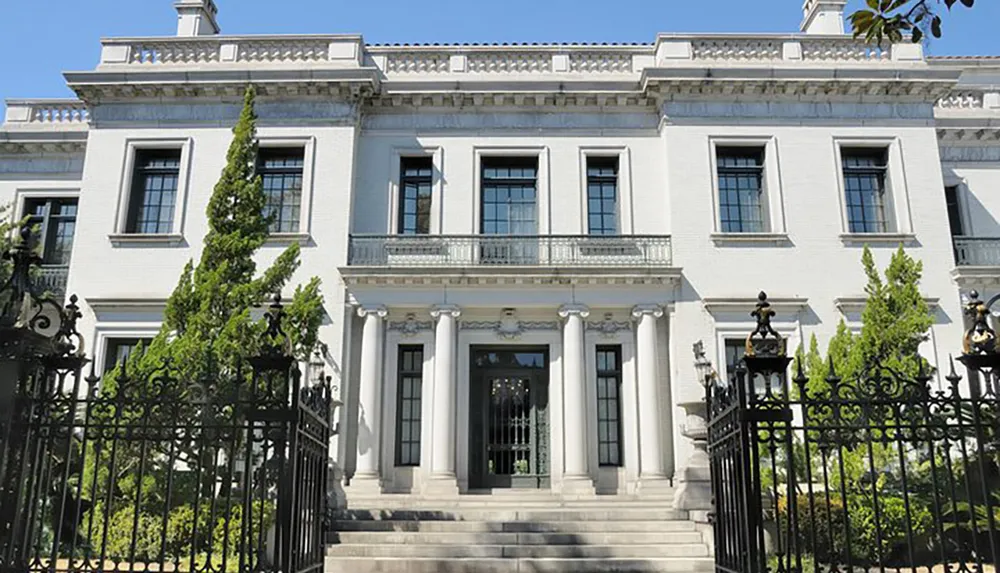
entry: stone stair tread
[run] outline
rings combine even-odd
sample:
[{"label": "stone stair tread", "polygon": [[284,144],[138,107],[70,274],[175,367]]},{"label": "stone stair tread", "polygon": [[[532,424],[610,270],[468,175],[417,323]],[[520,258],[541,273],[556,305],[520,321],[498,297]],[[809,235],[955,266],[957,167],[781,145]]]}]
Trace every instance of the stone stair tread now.
[{"label": "stone stair tread", "polygon": [[426,557],[449,558],[474,557],[483,558],[627,558],[668,557],[708,557],[708,547],[700,543],[669,545],[660,544],[650,545],[400,545],[357,544],[327,545],[327,556],[348,556],[377,558],[386,557]]},{"label": "stone stair tread", "polygon": [[661,508],[611,508],[590,508],[554,507],[519,509],[510,508],[444,508],[435,510],[418,508],[398,509],[356,509],[337,512],[333,518],[339,520],[380,519],[401,519],[475,521],[562,521],[570,519],[574,521],[663,520],[681,520],[689,518],[686,511]]},{"label": "stone stair tread", "polygon": [[605,532],[609,533],[628,532],[685,532],[696,531],[696,523],[685,520],[629,520],[607,521],[571,521],[567,520],[554,522],[524,521],[485,521],[409,520],[347,520],[333,522],[333,531],[369,531],[488,532],[525,533],[537,532],[549,533]]},{"label": "stone stair tread", "polygon": [[655,558],[635,559],[571,558],[511,559],[487,559],[469,558],[447,559],[425,558],[386,558],[349,557],[345,558],[327,558],[325,573],[438,573],[442,572],[455,573],[523,573],[527,571],[538,573],[552,572],[595,573],[613,572],[622,573],[710,573],[714,571],[714,561],[709,558]]},{"label": "stone stair tread", "polygon": [[659,544],[664,545],[695,544],[703,542],[702,534],[696,531],[680,532],[670,532],[669,536],[661,532],[583,532],[577,533],[489,532],[476,532],[470,533],[446,532],[353,531],[355,532],[341,532],[332,536],[341,544],[396,544],[417,545],[421,544],[438,545],[562,545],[573,546],[586,545],[595,546],[618,545],[648,545]]}]

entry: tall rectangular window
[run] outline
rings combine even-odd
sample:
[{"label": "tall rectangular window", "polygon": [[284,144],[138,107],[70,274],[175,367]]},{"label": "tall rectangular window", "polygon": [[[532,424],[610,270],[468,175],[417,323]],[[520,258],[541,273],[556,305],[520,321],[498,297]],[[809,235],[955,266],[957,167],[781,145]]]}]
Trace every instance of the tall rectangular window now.
[{"label": "tall rectangular window", "polygon": [[598,346],[596,350],[598,422],[598,444],[599,466],[622,466],[621,443],[621,404],[620,395],[622,378],[621,345]]},{"label": "tall rectangular window", "polygon": [[431,221],[433,178],[433,164],[432,157],[407,157],[401,159],[401,169],[399,187],[399,204],[398,233],[405,235],[425,235],[430,233]]},{"label": "tall rectangular window", "polygon": [[721,231],[727,233],[757,233],[766,231],[763,208],[763,192],[764,150],[760,148],[742,147],[721,147],[716,150],[717,155],[720,219]]},{"label": "tall rectangular window", "polygon": [[60,266],[69,266],[72,251],[77,213],[77,198],[26,199],[25,206],[25,214],[28,218],[27,223],[32,231],[32,240],[41,257],[43,265]]},{"label": "tall rectangular window", "polygon": [[961,209],[958,194],[960,189],[956,186],[950,186],[945,188],[945,193],[947,210],[951,232],[952,236],[964,236],[964,227],[961,214]]},{"label": "tall rectangular window", "polygon": [[258,150],[257,174],[262,178],[263,189],[266,196],[265,216],[271,217],[270,231],[276,233],[297,233],[300,229],[304,160],[304,148],[269,148]]},{"label": "tall rectangular window", "polygon": [[126,227],[126,233],[149,234],[166,234],[171,232],[178,188],[181,153],[180,149],[168,150],[137,150]]},{"label": "tall rectangular window", "polygon": [[104,365],[103,366],[105,373],[109,372],[134,352],[141,342],[146,348],[152,340],[151,338],[109,338],[106,342]]},{"label": "tall rectangular window", "polygon": [[618,173],[619,163],[617,157],[587,157],[587,164],[588,233],[592,235],[618,235]]},{"label": "tall rectangular window", "polygon": [[846,148],[841,150],[845,187],[847,214],[850,233],[880,233],[887,232],[888,226],[886,215],[885,199],[887,164],[887,155],[884,149]]},{"label": "tall rectangular window", "polygon": [[483,158],[481,183],[482,191],[481,228],[484,235],[537,235],[537,180],[538,162],[537,157],[524,158],[510,157]]},{"label": "tall rectangular window", "polygon": [[725,339],[725,345],[726,381],[731,381],[734,379],[736,372],[746,353],[746,343],[745,339]]},{"label": "tall rectangular window", "polygon": [[397,422],[397,431],[396,466],[418,466],[420,462],[421,422],[421,397],[424,359],[422,346],[400,346],[398,355]]}]

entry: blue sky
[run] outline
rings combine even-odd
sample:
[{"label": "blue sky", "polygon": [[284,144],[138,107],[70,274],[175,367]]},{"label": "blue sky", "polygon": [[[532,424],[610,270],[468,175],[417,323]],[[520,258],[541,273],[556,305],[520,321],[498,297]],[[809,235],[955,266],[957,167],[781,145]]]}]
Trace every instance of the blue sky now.
[{"label": "blue sky", "polygon": [[[362,33],[368,43],[430,42],[651,42],[657,32],[797,32],[803,0],[503,0],[498,2],[478,0],[217,0],[224,34],[297,33]],[[91,70],[98,62],[100,37],[115,36],[174,35],[176,23],[171,0],[0,0],[0,101],[8,98],[71,97],[61,78],[62,70]],[[1000,0],[981,0],[973,10],[957,9],[946,21],[945,37],[929,46],[932,54],[1000,55],[1000,41],[995,39],[995,25],[1000,22]],[[863,2],[852,0],[849,11]]]}]

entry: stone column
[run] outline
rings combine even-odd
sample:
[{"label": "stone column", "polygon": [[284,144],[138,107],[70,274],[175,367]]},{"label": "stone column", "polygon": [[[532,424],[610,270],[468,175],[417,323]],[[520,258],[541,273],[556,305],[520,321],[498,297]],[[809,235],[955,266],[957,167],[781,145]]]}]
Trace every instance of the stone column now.
[{"label": "stone column", "polygon": [[361,347],[359,402],[359,414],[357,436],[357,460],[352,486],[356,484],[365,487],[377,488],[380,476],[380,421],[382,375],[382,345],[384,322],[388,310],[382,306],[363,306],[358,308],[358,315],[364,319]]},{"label": "stone column", "polygon": [[564,475],[564,490],[576,493],[593,493],[593,482],[588,473],[587,455],[588,451],[586,388],[586,366],[584,347],[584,321],[589,315],[589,309],[581,304],[564,305],[559,311],[559,316],[564,319],[563,334],[563,406],[564,423],[563,427],[565,466]]},{"label": "stone column", "polygon": [[637,321],[637,345],[636,350],[637,372],[637,396],[639,408],[640,487],[647,490],[649,486],[657,487],[662,482],[666,483],[668,477],[665,473],[662,452],[662,439],[660,423],[660,403],[658,363],[659,346],[656,321],[664,315],[663,309],[657,305],[641,305],[634,308],[632,314]]},{"label": "stone column", "polygon": [[456,322],[462,311],[456,306],[442,305],[432,308],[430,314],[437,321],[435,333],[434,368],[432,406],[431,461],[431,487],[442,490],[441,493],[458,493],[456,471],[456,403],[457,399],[456,360],[457,333]]}]

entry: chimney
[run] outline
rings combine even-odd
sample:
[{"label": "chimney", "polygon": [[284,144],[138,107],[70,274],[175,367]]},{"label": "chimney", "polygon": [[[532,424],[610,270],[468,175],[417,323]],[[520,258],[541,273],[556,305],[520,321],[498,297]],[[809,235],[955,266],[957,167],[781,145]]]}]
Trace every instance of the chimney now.
[{"label": "chimney", "polygon": [[216,19],[218,10],[213,0],[176,0],[174,6],[178,14],[178,21],[177,36],[186,37],[208,35],[217,35],[221,32]]},{"label": "chimney", "polygon": [[803,9],[804,13],[804,19],[801,25],[801,31],[807,34],[832,35],[845,35],[845,28],[844,23],[845,19],[844,11],[847,0],[805,0]]}]

